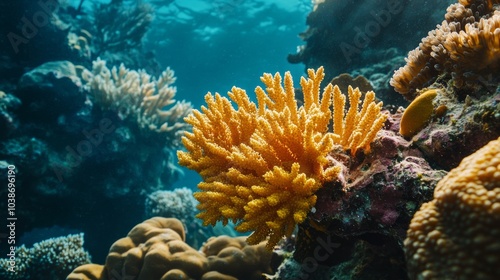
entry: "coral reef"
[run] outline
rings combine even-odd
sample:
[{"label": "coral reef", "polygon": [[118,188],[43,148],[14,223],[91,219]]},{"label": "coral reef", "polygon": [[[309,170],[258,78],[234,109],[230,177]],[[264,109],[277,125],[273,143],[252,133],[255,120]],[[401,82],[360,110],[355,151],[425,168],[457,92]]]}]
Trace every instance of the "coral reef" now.
[{"label": "coral reef", "polygon": [[6,93],[0,90],[0,140],[6,139],[11,132],[15,131],[19,124],[15,115],[13,112],[17,110],[21,104],[20,100],[12,94]]},{"label": "coral reef", "polygon": [[398,134],[401,112],[389,115],[385,125],[371,145],[370,154],[358,153],[353,156],[340,153],[330,155],[343,169],[338,181],[328,182],[316,192],[317,200],[316,204],[304,222],[299,225],[293,254],[285,259],[275,275],[270,275],[269,279],[407,279],[404,257],[403,243],[410,220],[421,204],[430,200],[435,186],[446,175],[446,171],[434,169],[418,148]]},{"label": "coral reef", "polygon": [[433,99],[433,113],[427,125],[412,138],[413,142],[424,154],[427,159],[432,161],[440,168],[448,170],[456,167],[463,158],[471,154],[492,140],[500,137],[500,87],[498,81],[492,80],[492,86],[488,88],[481,86],[471,91],[467,91],[467,96],[464,100],[460,100],[456,90],[452,88],[443,88],[438,84],[434,84],[432,90],[438,90],[439,94]]},{"label": "coral reef", "polygon": [[149,51],[142,48],[143,41],[146,34],[149,29],[154,18],[154,10],[151,4],[139,1],[140,2],[129,3],[123,0],[114,0],[107,3],[96,3],[92,11],[92,20],[88,28],[92,33],[92,45],[94,57],[100,57],[107,61],[111,66],[117,66],[123,63],[131,67],[140,68],[144,68],[156,74],[156,65],[149,64],[155,61],[148,61]]},{"label": "coral reef", "polygon": [[184,225],[186,232],[186,243],[192,247],[196,248],[201,247],[202,243],[212,236],[225,235],[232,236],[236,236],[239,234],[230,226],[223,226],[219,223],[214,227],[204,227],[199,219],[195,217],[198,212],[196,207],[198,203],[193,196],[193,192],[189,189],[184,187],[168,191],[156,191],[148,195],[145,202],[145,214],[146,218],[159,217],[169,218],[174,217],[180,220]]},{"label": "coral reef", "polygon": [[[341,169],[328,161],[327,154],[334,148],[349,150],[354,155],[359,148],[368,153],[372,141],[387,117],[380,113],[381,103],[375,104],[373,92],[366,93],[360,112],[358,108],[361,95],[360,91],[349,88],[350,110],[344,115],[345,97],[338,88],[330,85],[325,88],[320,99],[320,83],[324,77],[323,68],[308,70],[309,78],[301,78],[301,84],[305,104],[298,109],[291,74],[285,73],[283,88],[281,75],[264,74],[261,79],[266,86],[266,91],[259,86],[255,89],[259,106],[250,101],[244,90],[234,87],[228,96],[236,103],[237,109],[233,107],[228,99],[218,95],[207,94],[205,99],[209,107],[202,107],[202,112],[196,110],[184,120],[193,126],[193,133],[186,133],[182,140],[188,152],[178,151],[179,163],[200,173],[204,181],[198,185],[200,192],[195,193],[195,198],[200,201],[198,208],[203,211],[197,216],[203,219],[205,225],[214,224],[219,220],[226,224],[228,220],[241,221],[236,228],[239,232],[254,231],[247,241],[251,244],[255,244],[269,237],[268,248],[272,248],[283,236],[290,236],[296,224],[303,222],[316,200],[315,192],[326,182],[336,179]],[[330,109],[333,101],[333,134],[327,130],[332,117]]]},{"label": "coral reef", "polygon": [[[367,68],[371,75],[362,74],[372,82],[381,78],[377,83],[385,85],[381,87],[375,87],[378,96],[387,104],[394,92],[393,88],[385,87],[391,77],[387,75],[397,63],[388,63],[392,59],[397,57],[398,63],[406,53],[426,35],[426,31],[435,27],[442,19],[443,11],[450,1],[441,1],[432,5],[422,5],[418,2],[410,1],[376,0],[364,3],[360,6],[358,1],[352,0],[340,1],[330,0],[314,1],[315,9],[308,16],[306,22],[308,29],[299,35],[306,44],[298,47],[297,52],[288,56],[288,61],[292,63],[304,63],[306,68],[317,68],[323,65],[328,75],[325,81],[329,81],[334,77],[342,73],[350,73],[354,76],[359,75],[359,69]],[[381,69],[375,64],[387,64]],[[420,28],[407,28],[415,25]],[[388,90],[382,94],[382,88]],[[374,73],[378,76],[371,77]]]},{"label": "coral reef", "polygon": [[186,243],[195,248],[199,247],[208,237],[215,235],[211,229],[202,226],[200,221],[195,217],[198,211],[195,206],[199,203],[193,198],[193,193],[190,189],[183,187],[184,188],[175,189],[171,191],[156,191],[148,195],[145,202],[145,218],[159,217],[172,218],[174,217],[180,220],[183,224],[186,230]]},{"label": "coral reef", "polygon": [[21,0],[19,1],[5,1],[0,4],[0,22],[3,28],[4,32],[0,39],[0,82],[15,83],[23,73],[46,62],[51,61],[68,60],[74,63],[84,63],[89,61],[90,57],[82,57],[70,46],[68,38],[72,36],[73,32],[72,25],[63,15],[66,11],[60,4],[60,1],[56,0],[39,1]]},{"label": "coral reef", "polygon": [[45,63],[26,73],[20,79],[16,90],[16,94],[22,102],[22,105],[19,112],[24,118],[30,118],[37,121],[51,121],[56,120],[63,115],[67,115],[82,109],[85,104],[86,96],[80,90],[82,83],[78,77],[76,68],[73,63],[66,61],[55,61]]},{"label": "coral reef", "polygon": [[[16,228],[18,236],[32,229],[57,225],[77,229],[86,233],[86,238],[90,240],[88,249],[95,258],[104,257],[103,245],[111,242],[114,238],[108,235],[102,236],[102,225],[113,219],[116,230],[131,228],[134,220],[143,219],[143,210],[133,212],[125,219],[116,219],[125,207],[142,209],[145,195],[168,186],[178,179],[181,173],[174,161],[173,149],[180,141],[174,138],[178,128],[183,127],[182,112],[158,107],[173,100],[160,100],[158,94],[140,97],[138,109],[144,116],[137,116],[129,107],[130,116],[125,119],[120,118],[120,112],[114,111],[97,102],[85,88],[79,76],[82,69],[68,61],[54,61],[41,65],[23,75],[14,89],[5,91],[0,100],[1,122],[5,130],[0,131],[0,161],[15,165],[18,176],[16,194],[24,198],[17,201],[19,223]],[[166,80],[172,81],[173,76],[163,76],[163,99],[175,92],[171,85],[165,86]],[[144,81],[143,87],[149,86],[149,94],[155,93],[159,80]],[[6,180],[7,172],[1,172],[0,179]],[[0,201],[0,207],[7,207],[5,199]],[[180,124],[170,123],[173,119],[179,120]],[[134,85],[129,81],[127,89],[131,89]],[[138,118],[145,127],[141,129]],[[128,102],[122,102],[123,106],[128,106]],[[182,115],[178,118],[174,117],[177,113]],[[185,107],[172,105],[176,108]]]},{"label": "coral reef", "polygon": [[34,244],[32,248],[27,248],[23,245],[16,248],[14,252],[15,265],[12,271],[9,258],[0,259],[0,277],[3,279],[18,280],[38,279],[42,278],[44,279],[63,280],[74,269],[79,266],[90,263],[90,256],[83,248],[84,239],[83,238],[83,233],[48,239]]},{"label": "coral reef", "polygon": [[498,240],[500,233],[500,137],[464,159],[457,168],[453,169],[438,184],[434,192],[434,199],[430,202],[424,204],[412,219],[405,244],[409,275],[413,279],[436,279],[453,278],[476,279],[495,279],[500,273],[500,248]]},{"label": "coral reef", "polygon": [[[337,277],[343,275],[349,279],[406,279],[404,257],[402,245],[408,225],[413,215],[421,204],[431,199],[436,183],[447,173],[441,170],[434,170],[424,158],[422,153],[409,142],[397,134],[397,124],[399,120],[391,115],[386,124],[387,129],[381,131],[371,146],[371,154],[359,154],[355,157],[336,156],[335,158],[344,166],[340,181],[328,183],[316,192],[317,198],[315,209],[299,227],[294,255],[294,260],[300,264],[299,275],[304,275],[303,279],[320,279],[323,270],[311,271],[310,267],[314,264],[335,271]],[[277,279],[297,279],[279,276]]]},{"label": "coral reef", "polygon": [[406,60],[407,64],[395,72],[390,84],[400,93],[410,100],[416,97],[416,90],[432,84],[441,74],[449,75],[456,87],[462,87],[467,82],[475,82],[479,77],[487,75],[493,71],[498,73],[500,56],[500,11],[492,5],[499,2],[495,0],[478,0],[474,1],[461,1],[448,7],[444,21],[433,30],[423,39],[417,48],[409,52]]},{"label": "coral reef", "polygon": [[262,279],[262,273],[272,273],[271,260],[274,254],[266,250],[264,242],[252,246],[247,244],[244,237],[233,238],[225,236],[213,237],[198,251],[190,247],[185,242],[185,233],[181,222],[176,219],[155,217],[135,226],[126,237],[115,242],[111,248],[104,266],[92,265],[85,265],[77,268],[68,276],[67,280],[74,280],[121,279],[136,279],[140,280],[171,279],[238,279],[247,280]]},{"label": "coral reef", "polygon": [[169,145],[176,146],[180,144],[179,137],[189,127],[181,120],[191,112],[191,106],[189,102],[181,101],[175,101],[176,88],[171,86],[175,81],[174,72],[169,67],[164,71],[158,79],[154,79],[144,71],[136,71],[127,69],[122,63],[119,68],[113,67],[111,70],[107,68],[104,60],[97,59],[93,63],[92,72],[84,70],[81,77],[87,82],[86,86],[90,92],[93,101],[99,106],[105,110],[111,110],[117,112],[120,119],[130,119],[136,122],[141,128],[153,131],[164,135]]},{"label": "coral reef", "polygon": [[145,210],[147,218],[158,216],[167,218],[174,217],[182,221],[185,226],[193,222],[197,211],[196,206],[198,202],[193,198],[193,194],[191,190],[185,187],[169,191],[162,191],[160,190],[152,193],[147,196],[145,204]]},{"label": "coral reef", "polygon": [[[460,1],[449,6],[444,21],[424,38],[418,47],[409,53],[406,66],[396,71],[390,83],[407,99],[417,101],[411,104],[401,123],[401,133],[406,137],[413,136],[413,140],[429,160],[436,162],[440,168],[449,170],[457,166],[461,160],[500,135],[500,107],[499,103],[500,81],[495,73],[498,72],[499,47],[498,34],[500,30],[499,19],[498,1],[484,0]],[[423,115],[412,112],[416,105],[422,105],[418,96],[433,90],[440,91],[432,100],[427,99],[425,125],[422,125]],[[406,129],[417,124],[420,124],[418,129]]]}]

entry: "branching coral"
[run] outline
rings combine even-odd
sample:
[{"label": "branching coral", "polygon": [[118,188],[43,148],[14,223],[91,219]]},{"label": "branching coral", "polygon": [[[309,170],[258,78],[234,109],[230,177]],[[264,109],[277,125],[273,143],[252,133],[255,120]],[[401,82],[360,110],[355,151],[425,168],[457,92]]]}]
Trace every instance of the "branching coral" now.
[{"label": "branching coral", "polygon": [[439,74],[444,73],[451,74],[457,86],[461,85],[468,76],[488,73],[499,70],[500,52],[500,11],[496,10],[494,4],[498,4],[499,0],[481,0],[471,1],[461,0],[459,4],[454,4],[448,7],[445,19],[435,30],[431,31],[427,37],[423,38],[418,48],[410,51],[406,60],[407,64],[396,71],[390,83],[394,88],[408,99],[414,99],[416,90],[435,80]]},{"label": "branching coral", "polygon": [[[193,126],[193,133],[187,132],[182,140],[188,152],[178,151],[179,163],[200,173],[204,181],[197,185],[201,191],[194,194],[199,203],[198,207],[202,212],[197,216],[204,220],[205,225],[213,225],[220,220],[226,223],[230,220],[238,222],[237,231],[255,231],[248,239],[249,244],[255,244],[269,237],[268,248],[272,248],[284,235],[289,236],[297,223],[303,222],[316,201],[315,193],[325,182],[334,180],[341,170],[340,166],[335,166],[328,161],[327,154],[337,146],[355,153],[360,149],[368,151],[371,143],[387,117],[380,113],[382,103],[374,104],[374,92],[367,93],[359,111],[360,91],[349,88],[350,109],[344,115],[345,97],[338,88],[329,84],[320,95],[320,84],[324,77],[323,67],[316,71],[308,69],[309,79],[302,78],[300,82],[304,97],[304,106],[297,107],[292,78],[289,72],[285,73],[283,85],[281,75],[264,74],[261,79],[266,86],[265,90],[259,86],[255,90],[258,103],[252,103],[243,89],[233,87],[228,97],[238,106],[233,108],[230,100],[217,94],[208,93],[205,97],[207,107],[202,106],[201,111],[196,110],[184,120]],[[332,117],[332,99],[333,103],[334,133],[328,132]]]},{"label": "branching coral", "polygon": [[105,51],[111,51],[119,52],[124,50],[128,50],[139,47],[145,34],[147,31],[153,19],[153,9],[151,5],[144,3],[137,2],[135,6],[130,7],[129,5],[123,3],[123,0],[115,0],[107,4],[99,4],[93,9],[94,13],[93,15],[96,33],[94,39],[98,49],[96,53],[101,54]]},{"label": "branching coral", "polygon": [[[141,128],[151,130],[159,133],[163,133],[169,142],[175,146],[179,143],[179,136],[187,127],[187,125],[181,120],[191,112],[191,106],[189,102],[181,101],[175,101],[176,88],[171,86],[175,81],[174,72],[168,67],[157,80],[153,78],[142,70],[138,71],[129,70],[122,64],[119,68],[113,67],[110,71],[106,66],[106,61],[98,59],[93,62],[92,72],[85,70],[82,74],[83,79],[87,82],[86,86],[89,90],[94,101],[102,108],[116,111],[121,119],[135,119],[137,123]],[[172,106],[167,110],[164,108],[168,106]]]},{"label": "branching coral", "polygon": [[84,239],[83,233],[70,235],[65,237],[51,238],[34,244],[32,248],[27,248],[23,245],[16,248],[15,253],[15,262],[8,258],[0,259],[0,275],[1,279],[38,279],[41,277],[48,279],[64,279],[67,274],[77,267],[86,264],[90,262],[90,255],[83,248]]},{"label": "branching coral", "polygon": [[145,202],[146,214],[147,217],[153,217],[157,216],[166,217],[175,217],[181,221],[186,225],[190,224],[195,218],[196,207],[197,201],[193,198],[193,194],[191,190],[185,187],[169,191],[157,191],[149,194]]}]

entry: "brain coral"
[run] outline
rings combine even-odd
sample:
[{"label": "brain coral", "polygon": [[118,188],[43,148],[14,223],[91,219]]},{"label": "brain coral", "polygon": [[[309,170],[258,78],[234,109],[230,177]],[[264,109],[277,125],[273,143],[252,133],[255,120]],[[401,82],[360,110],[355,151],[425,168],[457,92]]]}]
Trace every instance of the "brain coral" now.
[{"label": "brain coral", "polygon": [[438,183],[434,193],[434,200],[424,204],[412,219],[405,244],[409,273],[412,279],[498,279],[500,272],[500,137],[464,159],[458,167],[454,169]]},{"label": "brain coral", "polygon": [[440,74],[446,73],[451,75],[456,85],[461,86],[465,80],[477,77],[479,75],[486,75],[499,70],[500,51],[500,12],[496,6],[500,1],[496,0],[461,0],[460,3],[449,6],[444,21],[428,34],[416,49],[410,51],[406,60],[407,64],[396,71],[390,82],[397,92],[401,93],[408,99],[413,99],[416,95],[415,91],[435,81]]},{"label": "brain coral", "polygon": [[270,262],[273,254],[265,249],[265,243],[251,246],[244,241],[245,237],[232,238],[225,236],[210,238],[203,247],[198,251],[186,244],[184,228],[178,219],[155,217],[135,226],[126,237],[120,239],[112,245],[104,266],[89,264],[78,267],[68,276],[67,280],[90,280],[123,279],[152,280],[185,279],[234,279],[251,280],[262,279],[262,273],[272,273]]},{"label": "brain coral", "polygon": [[[261,79],[267,87],[265,91],[260,87],[255,88],[258,104],[251,102],[245,91],[234,86],[228,95],[238,107],[234,108],[229,99],[208,93],[205,98],[208,106],[194,112],[185,119],[193,128],[193,133],[187,132],[182,140],[188,152],[178,151],[179,163],[200,173],[204,181],[197,186],[201,191],[194,194],[199,203],[198,207],[202,212],[197,216],[204,220],[205,225],[214,225],[218,220],[240,222],[235,229],[243,232],[254,231],[247,241],[251,244],[255,244],[269,237],[268,248],[272,248],[284,235],[289,236],[297,224],[303,222],[316,201],[315,193],[324,182],[334,180],[340,171],[340,166],[335,166],[328,161],[327,156],[336,146],[355,154],[357,150],[369,151],[370,144],[386,120],[386,115],[380,113],[382,104],[374,102],[375,94],[368,91],[362,104],[360,90],[349,87],[350,109],[344,114],[346,97],[338,89],[330,84],[324,89],[320,99],[320,84],[324,77],[323,67],[316,71],[308,69],[309,79],[302,78],[300,82],[304,96],[304,105],[298,108],[291,74],[286,72],[283,86],[280,74],[265,74]],[[333,117],[334,126],[329,127]]]}]

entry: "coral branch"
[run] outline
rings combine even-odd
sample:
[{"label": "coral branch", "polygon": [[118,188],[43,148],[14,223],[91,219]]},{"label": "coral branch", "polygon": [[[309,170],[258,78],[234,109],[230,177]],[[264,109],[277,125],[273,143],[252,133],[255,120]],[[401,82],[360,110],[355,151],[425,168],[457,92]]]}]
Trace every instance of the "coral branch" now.
[{"label": "coral branch", "polygon": [[[182,140],[187,150],[178,152],[179,163],[200,173],[204,181],[197,186],[201,191],[194,194],[199,203],[198,207],[202,212],[197,216],[204,220],[204,225],[213,224],[220,220],[227,224],[229,219],[239,223],[235,229],[242,231],[254,231],[247,242],[255,244],[269,237],[267,248],[271,248],[284,236],[290,236],[296,224],[303,222],[316,201],[315,192],[326,182],[336,179],[341,170],[341,166],[335,166],[328,161],[327,154],[337,146],[342,146],[353,154],[359,149],[369,150],[369,145],[387,117],[380,113],[381,104],[374,104],[374,93],[368,93],[361,111],[357,107],[361,95],[358,89],[350,88],[351,108],[345,120],[343,114],[345,98],[337,87],[327,86],[320,96],[320,84],[324,77],[323,68],[316,70],[308,69],[309,78],[302,78],[300,82],[304,95],[304,106],[298,107],[295,98],[292,77],[288,71],[283,80],[280,74],[264,74],[261,79],[267,88],[256,87],[258,106],[250,101],[244,90],[234,87],[229,95],[235,106],[226,98],[208,93],[205,98],[208,107],[202,107],[200,111],[196,110],[184,120],[193,126],[193,132],[185,134]],[[335,105],[335,128],[342,127],[343,133],[339,135],[329,132],[332,115],[332,100]]]},{"label": "coral branch", "polygon": [[[183,118],[187,116],[191,111],[191,104],[188,102],[175,100],[176,88],[171,86],[175,82],[174,71],[169,68],[166,69],[157,80],[153,78],[142,70],[138,71],[129,70],[122,64],[119,68],[113,67],[110,71],[106,66],[106,61],[98,59],[93,62],[92,72],[85,70],[82,74],[82,78],[87,82],[86,86],[90,92],[94,102],[104,109],[115,111],[121,119],[135,119],[140,128],[162,133],[173,147],[180,144],[179,137],[188,128],[187,124],[183,122]],[[169,110],[164,108],[170,106]]]}]

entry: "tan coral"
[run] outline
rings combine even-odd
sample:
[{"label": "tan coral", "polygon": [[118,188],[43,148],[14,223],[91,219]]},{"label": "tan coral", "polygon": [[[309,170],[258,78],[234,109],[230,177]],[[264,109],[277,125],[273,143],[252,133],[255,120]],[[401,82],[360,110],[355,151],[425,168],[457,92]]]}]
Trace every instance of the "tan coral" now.
[{"label": "tan coral", "polygon": [[[209,270],[240,279],[259,279],[263,273],[272,273],[270,266],[272,254],[265,248],[265,242],[250,247],[246,241],[246,237],[238,237],[220,236],[218,237],[213,237],[207,240],[200,250],[207,256],[208,262]],[[208,277],[206,272],[204,279]],[[259,255],[259,258],[254,257]],[[239,264],[236,266],[232,264]]]},{"label": "tan coral", "polygon": [[67,280],[93,280],[120,279],[155,280],[180,279],[243,279],[254,280],[262,278],[262,273],[271,273],[270,261],[272,253],[265,250],[265,242],[257,245],[248,245],[245,241],[245,237],[239,237],[235,238],[224,236],[209,239],[205,245],[198,251],[184,243],[185,235],[184,229],[179,219],[155,217],[145,221],[134,227],[125,238],[120,239],[112,245],[104,266],[89,264],[78,267],[68,276]]},{"label": "tan coral", "polygon": [[496,279],[500,273],[500,244],[498,238],[500,234],[500,138],[491,142],[473,154],[463,159],[460,165],[454,169],[438,183],[434,193],[434,200],[424,204],[412,219],[405,244],[409,274],[412,279]]},{"label": "tan coral", "polygon": [[405,60],[407,64],[395,72],[390,82],[396,91],[404,95],[409,100],[416,98],[416,91],[431,83],[442,73],[447,73],[452,76],[457,86],[461,86],[466,78],[473,73],[477,75],[488,74],[492,71],[499,71],[500,49],[500,12],[493,6],[499,1],[490,1],[479,0],[475,1],[460,1],[461,4],[453,4],[447,10],[444,21],[433,30],[424,38],[418,47],[410,52]]},{"label": "tan coral", "polygon": [[[252,103],[244,90],[234,87],[229,95],[235,106],[226,98],[219,95],[206,94],[207,107],[195,111],[184,120],[193,126],[193,133],[187,133],[182,140],[188,152],[178,151],[179,163],[198,172],[204,181],[198,185],[200,192],[195,193],[195,197],[200,203],[198,207],[202,212],[197,216],[204,220],[205,225],[213,225],[219,220],[226,224],[228,220],[240,221],[236,229],[243,232],[254,231],[247,241],[251,244],[255,244],[269,237],[268,248],[272,248],[283,236],[289,236],[296,225],[304,220],[316,201],[315,193],[324,182],[334,180],[340,171],[340,166],[331,166],[326,156],[337,145],[355,154],[357,150],[363,149],[368,153],[370,144],[387,117],[380,113],[381,103],[375,104],[373,92],[366,94],[361,110],[357,110],[361,95],[358,89],[348,89],[352,108],[344,115],[345,97],[338,88],[328,84],[320,96],[320,84],[324,77],[322,66],[318,71],[308,70],[309,79],[302,78],[300,82],[304,97],[303,106],[298,107],[291,75],[287,71],[282,85],[282,77],[278,74],[265,74],[261,79],[267,88],[256,87],[258,105]],[[332,117],[332,97],[334,101],[334,133],[328,132]]]},{"label": "tan coral", "polygon": [[66,279],[67,280],[95,280],[106,279],[107,276],[104,274],[105,270],[104,271],[104,266],[96,264],[86,264],[80,266],[76,268],[70,273]]}]

